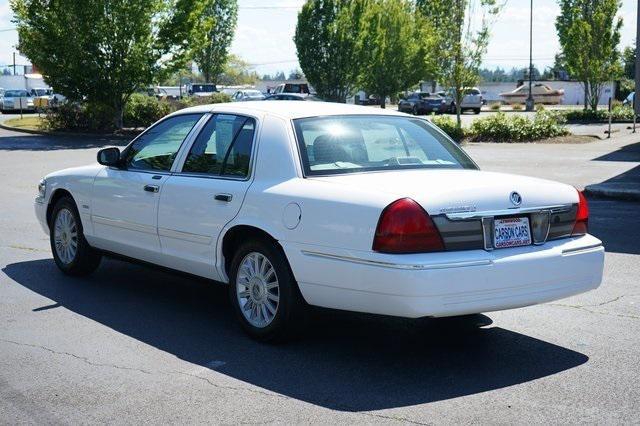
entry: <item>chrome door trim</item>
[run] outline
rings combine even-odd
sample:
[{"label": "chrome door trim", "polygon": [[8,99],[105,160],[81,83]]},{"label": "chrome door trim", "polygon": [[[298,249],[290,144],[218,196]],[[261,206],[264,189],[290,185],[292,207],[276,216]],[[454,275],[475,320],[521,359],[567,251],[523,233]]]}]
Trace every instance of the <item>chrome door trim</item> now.
[{"label": "chrome door trim", "polygon": [[200,244],[205,245],[211,245],[212,237],[204,235],[190,233],[171,229],[158,227],[158,234],[160,237],[164,237],[176,239]]},{"label": "chrome door trim", "polygon": [[91,220],[93,223],[105,225],[123,229],[135,231],[150,234],[157,235],[157,230],[155,226],[148,225],[131,222],[118,219],[112,219],[100,216],[95,215],[91,215]]}]

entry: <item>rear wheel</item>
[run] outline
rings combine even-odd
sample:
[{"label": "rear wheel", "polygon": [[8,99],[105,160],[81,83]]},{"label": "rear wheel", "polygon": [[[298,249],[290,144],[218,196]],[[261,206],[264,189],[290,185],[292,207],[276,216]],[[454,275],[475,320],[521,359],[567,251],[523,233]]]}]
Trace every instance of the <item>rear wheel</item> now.
[{"label": "rear wheel", "polygon": [[74,276],[78,276],[87,275],[93,272],[99,266],[101,259],[101,255],[91,248],[84,237],[82,225],[74,201],[68,197],[63,197],[56,202],[51,218],[50,227],[50,241],[53,257],[56,264],[63,273]]},{"label": "rear wheel", "polygon": [[262,341],[275,341],[284,340],[293,336],[300,329],[304,322],[304,303],[285,256],[274,243],[264,240],[255,240],[243,244],[236,252],[231,263],[230,274],[230,298],[238,319],[245,332],[255,339]]},{"label": "rear wheel", "polygon": [[457,113],[456,108],[456,107],[455,103],[452,102],[450,106],[450,113],[455,114]]},{"label": "rear wheel", "polygon": [[473,110],[476,115],[479,114],[480,114],[481,110],[481,108],[476,108]]}]

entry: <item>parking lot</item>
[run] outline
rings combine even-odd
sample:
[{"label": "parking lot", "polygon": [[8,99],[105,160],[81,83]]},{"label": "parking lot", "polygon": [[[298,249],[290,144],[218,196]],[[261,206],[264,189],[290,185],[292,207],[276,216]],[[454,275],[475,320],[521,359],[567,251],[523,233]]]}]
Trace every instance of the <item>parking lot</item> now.
[{"label": "parking lot", "polygon": [[[300,340],[277,346],[256,343],[247,338],[236,324],[223,287],[115,260],[105,261],[94,276],[74,280],[59,273],[51,259],[48,240],[35,220],[32,204],[38,180],[49,171],[94,162],[97,149],[120,141],[30,135],[0,130],[0,201],[0,397],[0,423],[296,423],[518,423],[637,423],[640,413],[640,221],[637,202],[591,199],[591,233],[603,240],[607,251],[603,284],[599,289],[573,298],[516,310],[487,314],[494,324],[473,331],[447,320],[412,321],[316,310],[307,334]],[[571,145],[518,144],[474,144],[466,148],[483,169],[512,172],[555,179],[581,187],[613,178],[639,165],[640,158],[619,154],[640,143],[640,137],[617,134],[613,140]]]}]

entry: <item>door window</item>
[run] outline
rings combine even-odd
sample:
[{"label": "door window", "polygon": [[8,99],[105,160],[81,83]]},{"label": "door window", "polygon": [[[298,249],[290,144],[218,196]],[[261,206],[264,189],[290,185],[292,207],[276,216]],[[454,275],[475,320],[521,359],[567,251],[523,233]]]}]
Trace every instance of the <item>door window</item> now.
[{"label": "door window", "polygon": [[201,114],[182,114],[165,120],[159,123],[140,136],[124,153],[125,159],[125,163],[128,169],[163,171],[169,171],[180,147],[186,137],[193,127],[201,117]]},{"label": "door window", "polygon": [[225,114],[218,114],[211,118],[197,137],[189,153],[182,170],[183,172],[222,176],[248,177],[249,173],[249,167],[255,128],[255,120],[247,117]]}]

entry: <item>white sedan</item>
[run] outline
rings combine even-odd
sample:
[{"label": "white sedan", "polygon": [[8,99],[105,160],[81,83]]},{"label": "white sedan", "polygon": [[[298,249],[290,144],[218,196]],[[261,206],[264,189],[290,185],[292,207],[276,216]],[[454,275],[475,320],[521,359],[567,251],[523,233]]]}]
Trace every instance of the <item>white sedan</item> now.
[{"label": "white sedan", "polygon": [[98,152],[98,164],[64,170],[47,175],[40,183],[34,210],[45,232],[49,233],[54,260],[63,273],[80,276],[95,271],[102,256],[115,254],[229,284],[230,297],[241,325],[252,336],[265,341],[285,337],[301,324],[307,304],[338,309],[413,318],[453,316],[521,307],[567,297],[598,287],[602,279],[604,251],[601,241],[587,233],[588,209],[584,196],[571,186],[533,178],[480,171],[474,162],[449,138],[427,120],[395,112],[350,105],[282,101],[278,102],[249,102],[200,106],[178,111],[154,124],[123,149],[107,148]]}]

